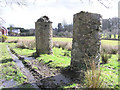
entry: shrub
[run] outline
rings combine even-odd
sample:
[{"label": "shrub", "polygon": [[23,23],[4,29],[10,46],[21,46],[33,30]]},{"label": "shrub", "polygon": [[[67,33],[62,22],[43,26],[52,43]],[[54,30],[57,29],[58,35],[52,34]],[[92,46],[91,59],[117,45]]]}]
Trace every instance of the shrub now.
[{"label": "shrub", "polygon": [[4,35],[0,35],[0,42],[5,42],[5,39],[6,41],[8,37]]}]

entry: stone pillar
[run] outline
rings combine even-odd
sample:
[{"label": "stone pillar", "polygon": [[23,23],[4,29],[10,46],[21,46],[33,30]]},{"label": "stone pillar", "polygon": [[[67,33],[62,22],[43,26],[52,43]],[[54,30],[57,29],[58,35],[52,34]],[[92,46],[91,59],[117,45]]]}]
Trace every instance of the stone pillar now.
[{"label": "stone pillar", "polygon": [[[88,57],[89,57],[90,58],[91,58],[91,57],[95,59],[95,63],[98,65],[100,58],[100,44],[101,44],[100,40],[100,36],[99,32],[101,31],[101,23],[102,19],[100,14],[97,14],[85,12],[81,11],[81,12],[74,15],[73,22],[73,39],[72,44],[71,61],[71,67],[77,70],[81,70],[86,69],[85,61],[84,61],[85,59],[87,63],[88,62]],[[86,54],[87,56],[88,54],[88,56],[87,58]]]},{"label": "stone pillar", "polygon": [[52,50],[52,44],[53,46],[52,39],[52,31],[53,33],[52,28],[52,23],[47,16],[45,16],[41,17],[41,18],[36,21],[38,22],[35,22],[35,26],[36,34],[35,32],[36,42],[36,50],[37,54],[52,54],[53,53]]}]

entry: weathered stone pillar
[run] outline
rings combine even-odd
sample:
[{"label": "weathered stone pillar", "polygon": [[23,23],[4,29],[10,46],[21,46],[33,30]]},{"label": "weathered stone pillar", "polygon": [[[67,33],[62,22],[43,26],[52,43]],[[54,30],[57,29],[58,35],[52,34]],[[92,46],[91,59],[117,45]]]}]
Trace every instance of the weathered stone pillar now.
[{"label": "weathered stone pillar", "polygon": [[[93,57],[91,58],[95,59],[95,62],[97,65],[100,59],[100,38],[99,31],[101,31],[101,15],[99,14],[90,13],[81,11],[81,12],[74,15],[73,22],[73,39],[72,44],[71,61],[71,67],[77,70],[81,70],[86,69],[85,61],[84,61],[85,59],[88,64],[88,58]],[[87,56],[88,54],[88,57]]]},{"label": "weathered stone pillar", "polygon": [[36,35],[36,50],[37,54],[52,54],[52,44],[53,46],[52,41],[52,31],[53,33],[52,28],[52,23],[47,16],[45,16],[41,17],[41,18],[36,21],[38,22],[35,22],[35,26],[36,32],[35,37]]}]

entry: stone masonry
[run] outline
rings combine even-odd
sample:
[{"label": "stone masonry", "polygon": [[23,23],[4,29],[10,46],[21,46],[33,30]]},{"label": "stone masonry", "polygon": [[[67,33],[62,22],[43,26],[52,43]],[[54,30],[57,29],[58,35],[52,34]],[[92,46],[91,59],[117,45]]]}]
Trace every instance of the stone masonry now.
[{"label": "stone masonry", "polygon": [[52,44],[53,46],[52,41],[52,31],[53,33],[52,28],[52,23],[47,16],[45,16],[41,17],[41,18],[36,21],[38,22],[35,22],[35,27],[36,31],[35,35],[36,39],[36,50],[37,54],[52,54],[53,53],[52,50]]},{"label": "stone masonry", "polygon": [[90,59],[87,58],[93,58],[93,61],[94,59],[97,66],[99,64],[100,56],[100,45],[101,45],[99,32],[101,31],[101,22],[102,18],[100,14],[97,14],[85,12],[81,11],[81,12],[74,15],[73,22],[73,39],[72,44],[71,61],[71,67],[75,69],[76,70],[81,70],[86,69],[85,61],[86,59],[87,65],[89,65],[88,63]]}]

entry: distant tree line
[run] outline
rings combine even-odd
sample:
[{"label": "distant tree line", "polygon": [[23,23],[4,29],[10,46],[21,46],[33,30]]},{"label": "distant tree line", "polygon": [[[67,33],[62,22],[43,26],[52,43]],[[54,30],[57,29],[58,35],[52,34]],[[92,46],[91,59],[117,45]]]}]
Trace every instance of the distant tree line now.
[{"label": "distant tree line", "polygon": [[110,34],[118,34],[119,30],[120,20],[120,18],[114,17],[115,18],[103,19],[102,22],[102,27],[103,33]]},{"label": "distant tree line", "polygon": [[73,24],[68,24],[58,23],[58,24],[57,28],[53,29],[53,36],[56,37],[66,37],[71,38],[73,35],[72,36],[73,32],[72,34],[73,30]]}]

